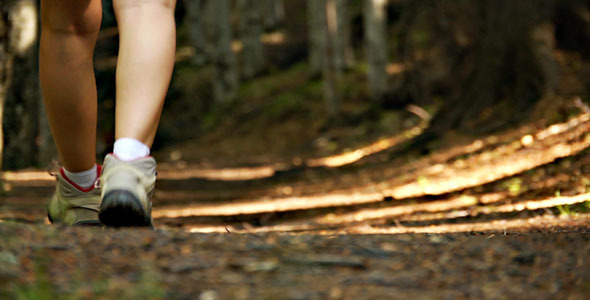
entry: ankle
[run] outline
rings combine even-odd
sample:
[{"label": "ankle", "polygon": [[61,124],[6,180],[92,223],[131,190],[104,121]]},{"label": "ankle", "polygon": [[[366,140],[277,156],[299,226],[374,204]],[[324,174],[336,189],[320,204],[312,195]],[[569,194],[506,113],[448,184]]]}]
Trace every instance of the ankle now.
[{"label": "ankle", "polygon": [[123,161],[131,161],[146,157],[150,155],[150,150],[148,146],[136,139],[130,138],[120,138],[115,141],[113,153],[117,158]]},{"label": "ankle", "polygon": [[70,183],[81,191],[85,191],[92,188],[97,180],[100,174],[100,166],[95,164],[91,169],[85,171],[79,172],[71,172],[64,168],[61,169],[62,176]]}]

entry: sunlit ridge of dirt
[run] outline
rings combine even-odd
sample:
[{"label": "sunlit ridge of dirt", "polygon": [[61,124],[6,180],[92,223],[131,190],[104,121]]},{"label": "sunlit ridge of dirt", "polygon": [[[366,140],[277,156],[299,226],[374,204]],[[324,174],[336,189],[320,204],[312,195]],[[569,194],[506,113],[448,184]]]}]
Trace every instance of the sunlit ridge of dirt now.
[{"label": "sunlit ridge of dirt", "polygon": [[327,228],[305,229],[278,227],[248,227],[244,229],[237,229],[230,226],[218,225],[214,226],[208,225],[191,225],[184,228],[189,232],[210,233],[236,233],[240,234],[253,233],[262,233],[279,232],[287,234],[310,234],[329,235],[352,234],[398,234],[419,233],[436,234],[470,232],[497,232],[519,230],[528,230],[566,227],[570,228],[583,227],[587,227],[590,221],[590,214],[578,214],[578,215],[566,217],[547,215],[524,218],[494,220],[490,221],[448,224],[443,224],[420,226],[376,226],[369,224],[363,224],[340,227],[331,229]]},{"label": "sunlit ridge of dirt", "polygon": [[[204,168],[196,166],[188,166],[183,162],[177,163],[160,163],[158,178],[170,180],[176,180],[196,178],[225,181],[237,181],[261,179],[271,177],[279,170],[284,170],[290,167],[283,163],[250,167],[224,168]],[[421,134],[428,125],[427,121],[422,123],[403,132],[387,138],[380,139],[370,144],[351,151],[346,151],[342,153],[323,157],[309,159],[304,162],[307,167],[340,167],[354,163],[366,157],[392,148],[401,143]],[[583,113],[563,123],[554,124],[535,133],[534,138],[539,141],[555,136],[582,125],[590,120],[590,114]],[[46,171],[32,170],[24,170],[22,171],[10,171],[0,172],[0,180],[11,182],[54,181],[54,177]],[[454,157],[475,152],[485,147],[493,142],[485,142],[481,140],[477,140],[468,145],[452,148],[438,153],[433,157],[435,161],[446,161]],[[516,150],[512,144],[495,149],[495,155],[500,155],[504,153]],[[525,142],[534,135],[525,135],[519,141],[526,146],[531,146]],[[430,171],[436,173],[440,168],[440,164],[430,166]],[[430,160],[429,164],[434,163]]]},{"label": "sunlit ridge of dirt", "polygon": [[[417,164],[410,162],[404,165],[380,165],[375,172],[389,171],[383,176],[360,181],[371,169],[346,168],[335,173],[325,172],[317,182],[301,177],[295,177],[303,186],[297,187],[309,189],[311,193],[298,196],[289,185],[293,183],[293,178],[288,177],[286,181],[257,181],[252,189],[248,178],[254,176],[271,177],[278,167],[263,166],[247,168],[221,169],[201,169],[189,167],[175,171],[174,165],[164,165],[158,177],[174,182],[201,176],[212,176],[221,182],[237,180],[245,182],[227,183],[219,186],[238,187],[230,193],[215,192],[214,188],[200,193],[188,189],[180,190],[170,187],[159,192],[153,214],[154,218],[166,225],[167,220],[195,217],[213,217],[221,220],[225,217],[242,216],[236,220],[259,217],[263,214],[290,212],[317,210],[314,217],[298,218],[305,219],[301,223],[286,221],[271,228],[289,230],[315,230],[319,227],[332,226],[352,226],[359,223],[390,218],[402,222],[412,221],[420,222],[462,218],[472,216],[533,210],[584,202],[589,199],[586,194],[537,200],[519,200],[515,203],[505,203],[512,200],[506,192],[481,194],[469,189],[498,181],[551,163],[558,159],[575,155],[590,147],[590,115],[582,114],[566,122],[550,126],[534,133],[528,132],[512,140],[493,145],[495,141],[477,140],[470,144],[454,148],[448,152],[444,150]],[[4,187],[8,194],[0,202],[10,205],[0,208],[0,218],[37,222],[45,209],[35,209],[33,214],[26,215],[23,211],[28,210],[38,202],[45,202],[40,196],[55,179],[44,171],[1,172]],[[567,176],[557,175],[528,183],[528,189],[543,189],[565,181]],[[393,138],[384,143],[376,142],[371,151],[384,151],[396,143]],[[424,164],[441,152],[447,156],[443,162],[432,165]],[[337,183],[332,190],[320,187],[331,179]],[[210,196],[205,203],[178,204]],[[338,213],[324,215],[327,208],[344,208]],[[415,168],[404,177],[396,176],[401,170]],[[17,195],[25,190],[27,199],[19,203]],[[577,159],[573,164],[588,166],[587,159]],[[338,184],[338,176],[350,178]],[[31,190],[28,186],[39,186],[45,189]],[[467,190],[467,195],[450,194]],[[158,206],[159,200],[169,205]],[[427,196],[437,195],[436,201]],[[290,188],[285,194],[279,190]],[[200,185],[205,186],[210,183],[203,181]],[[220,227],[211,224],[210,229]],[[358,178],[357,184],[350,184]]]},{"label": "sunlit ridge of dirt", "polygon": [[323,207],[355,205],[366,203],[370,203],[383,200],[383,195],[377,192],[369,193],[340,192],[324,195],[320,195],[308,197],[293,197],[270,199],[259,199],[252,201],[229,203],[199,205],[195,205],[176,207],[154,207],[152,214],[154,218],[173,218],[195,216],[224,216],[248,214],[255,214],[267,212],[277,212],[295,210],[300,210]]},{"label": "sunlit ridge of dirt", "polygon": [[586,227],[590,221],[590,214],[581,214],[576,216],[572,216],[565,218],[558,216],[537,216],[528,218],[505,220],[496,220],[485,222],[466,223],[433,225],[413,227],[390,227],[359,226],[347,228],[343,230],[331,232],[333,234],[337,233],[358,234],[391,234],[414,233],[429,233],[434,234],[449,233],[472,232],[499,232],[509,230],[515,230],[556,227],[564,226],[571,227]]},{"label": "sunlit ridge of dirt", "polygon": [[351,151],[325,157],[310,159],[306,160],[306,165],[313,167],[318,167],[322,166],[329,167],[338,167],[354,163],[367,156],[387,150],[401,143],[419,135],[427,128],[428,122],[424,122],[419,125],[411,128],[402,133],[389,138],[381,139],[369,145]]},{"label": "sunlit ridge of dirt", "polygon": [[[344,214],[334,214],[305,220],[305,223],[298,222],[289,224],[280,224],[279,227],[290,228],[290,230],[309,230],[315,227],[329,226],[351,224],[373,220],[394,219],[405,222],[418,221],[433,221],[481,215],[487,215],[495,213],[508,213],[528,210],[530,211],[564,205],[572,205],[585,202],[590,200],[590,193],[587,193],[569,197],[552,197],[544,199],[519,201],[515,203],[508,203],[496,205],[475,206],[478,202],[478,198],[466,196],[459,196],[449,200],[435,201],[411,205],[391,207],[366,209]],[[497,198],[496,203],[506,199],[504,198]],[[413,215],[417,213],[421,213],[418,215]]]},{"label": "sunlit ridge of dirt", "polygon": [[[580,127],[564,142],[539,148],[524,148],[520,151],[494,159],[481,158],[487,153],[476,155],[474,160],[479,159],[479,164],[470,169],[463,166],[444,166],[439,175],[405,184],[399,184],[383,182],[366,187],[302,197],[282,197],[271,199],[260,199],[234,203],[228,203],[186,206],[182,207],[155,208],[153,213],[155,218],[168,217],[179,217],[213,215],[235,215],[308,209],[322,207],[355,205],[382,201],[387,196],[397,199],[417,198],[427,195],[440,195],[490,183],[554,161],[556,159],[577,154],[584,149],[590,147],[590,134],[587,134],[590,124]],[[579,137],[583,139],[576,142]],[[575,140],[570,144],[566,143]]]},{"label": "sunlit ridge of dirt", "polygon": [[523,148],[519,151],[497,157],[489,157],[488,153],[479,154],[458,165],[450,166],[443,166],[435,176],[419,178],[415,181],[402,185],[398,185],[383,191],[384,194],[399,199],[415,197],[426,195],[438,195],[473,187],[488,183],[520,173],[551,162],[557,159],[574,155],[590,146],[590,124],[585,124],[581,126],[568,136],[565,142],[547,145],[540,145],[536,148]]}]

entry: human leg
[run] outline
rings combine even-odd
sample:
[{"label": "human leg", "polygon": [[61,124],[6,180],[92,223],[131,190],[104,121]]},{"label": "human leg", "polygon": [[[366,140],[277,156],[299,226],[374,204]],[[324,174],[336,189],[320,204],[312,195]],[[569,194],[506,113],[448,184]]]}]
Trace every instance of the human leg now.
[{"label": "human leg", "polygon": [[117,90],[115,144],[114,155],[109,155],[105,158],[104,172],[101,177],[102,199],[99,216],[102,223],[108,226],[151,226],[151,196],[154,190],[156,161],[151,157],[147,157],[155,136],[164,100],[170,81],[174,64],[175,44],[176,39],[174,17],[175,0],[113,0],[114,7],[119,26],[120,44],[116,78]]},{"label": "human leg", "polygon": [[102,15],[101,0],[43,0],[41,4],[41,15],[42,25],[40,49],[40,76],[42,91],[50,125],[62,163],[67,170],[73,172],[78,172],[91,169],[95,164],[95,157],[97,110],[97,95],[93,64],[93,53],[100,26]]},{"label": "human leg", "polygon": [[176,37],[174,16],[175,0],[113,0],[115,12],[119,26],[120,40],[120,45],[116,76],[117,87],[116,98],[116,139],[125,138],[132,138],[138,140],[149,147],[152,145],[158,124],[164,100],[170,81],[174,64]]},{"label": "human leg", "polygon": [[52,133],[64,168],[57,175],[56,191],[49,202],[48,213],[50,221],[63,224],[98,224],[98,213],[100,202],[100,192],[94,188],[94,182],[101,170],[95,163],[97,96],[93,65],[93,53],[101,22],[102,10],[100,0],[43,0],[41,4],[41,14],[40,77],[43,96]]}]

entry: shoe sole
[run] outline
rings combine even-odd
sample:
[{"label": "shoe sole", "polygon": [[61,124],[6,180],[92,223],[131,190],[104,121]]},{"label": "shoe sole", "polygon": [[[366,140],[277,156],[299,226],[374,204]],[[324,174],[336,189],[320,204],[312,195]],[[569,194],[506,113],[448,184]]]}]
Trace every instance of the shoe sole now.
[{"label": "shoe sole", "polygon": [[114,190],[116,191],[111,191],[105,195],[101,203],[99,215],[99,219],[104,225],[112,227],[152,227],[151,217],[146,214],[139,200],[130,192],[122,190]]},{"label": "shoe sole", "polygon": [[[73,224],[71,225],[75,226],[92,227],[98,227],[102,226],[101,222],[98,220],[88,220],[84,221],[80,221]],[[49,212],[47,212],[47,217],[51,224],[55,224],[56,223],[51,216]]]}]

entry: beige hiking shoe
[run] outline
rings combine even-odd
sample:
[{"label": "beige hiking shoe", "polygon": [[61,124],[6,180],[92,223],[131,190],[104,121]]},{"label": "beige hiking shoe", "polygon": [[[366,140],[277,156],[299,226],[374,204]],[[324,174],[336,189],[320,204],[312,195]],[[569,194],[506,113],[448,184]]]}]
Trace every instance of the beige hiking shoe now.
[{"label": "beige hiking shoe", "polygon": [[[100,225],[98,215],[101,198],[100,189],[93,186],[85,189],[77,185],[68,179],[65,175],[62,168],[56,176],[57,181],[56,186],[56,191],[50,199],[48,207],[48,217],[51,223],[55,224],[74,225],[87,225],[96,226]],[[100,175],[100,166],[98,166],[97,175]]]},{"label": "beige hiking shoe", "polygon": [[102,175],[100,178],[100,184],[102,191],[102,201],[100,206],[99,219],[104,225],[116,227],[129,226],[152,226],[151,209],[151,196],[153,195],[156,178],[156,160],[152,157],[147,157],[128,162],[119,160],[116,156],[110,154],[105,157]]}]

